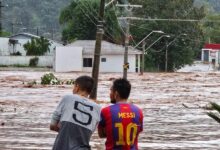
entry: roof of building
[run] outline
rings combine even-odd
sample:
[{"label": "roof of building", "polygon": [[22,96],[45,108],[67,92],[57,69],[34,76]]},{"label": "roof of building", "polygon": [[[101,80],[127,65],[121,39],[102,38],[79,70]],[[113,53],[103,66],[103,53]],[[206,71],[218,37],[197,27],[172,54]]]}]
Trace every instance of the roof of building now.
[{"label": "roof of building", "polygon": [[11,36],[9,36],[9,38],[13,38],[21,35],[24,36],[32,38],[39,38],[41,37],[33,34],[27,33],[17,33],[19,34],[15,34]]},{"label": "roof of building", "polygon": [[[27,33],[23,32],[25,33],[20,33],[12,35],[13,36],[7,37],[10,39],[16,39],[16,37],[23,36],[30,38],[39,38],[41,37],[33,34]],[[62,44],[56,41],[49,39],[48,39],[50,42],[55,43],[58,45],[62,45]],[[46,39],[47,39],[47,38],[46,37]]]},{"label": "roof of building", "polygon": [[[111,43],[106,41],[102,41],[102,47],[101,54],[104,55],[102,54],[109,55],[119,55],[124,54],[125,48],[124,46]],[[83,47],[83,54],[88,54],[86,55],[94,54],[95,42],[97,41],[93,40],[78,40],[66,46]],[[131,47],[129,47],[128,54],[142,54],[141,51],[138,50]]]},{"label": "roof of building", "polygon": [[220,50],[220,44],[205,44],[204,48],[202,49],[207,49],[216,50]]}]

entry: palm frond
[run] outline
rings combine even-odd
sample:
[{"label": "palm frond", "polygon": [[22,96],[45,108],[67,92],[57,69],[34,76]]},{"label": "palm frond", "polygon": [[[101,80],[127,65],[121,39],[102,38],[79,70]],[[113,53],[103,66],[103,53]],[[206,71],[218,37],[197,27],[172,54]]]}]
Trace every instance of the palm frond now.
[{"label": "palm frond", "polygon": [[211,102],[210,104],[211,104],[212,109],[218,111],[220,114],[220,105],[216,104],[218,103]]},{"label": "palm frond", "polygon": [[212,118],[219,123],[220,123],[220,118],[215,114],[211,112],[207,112],[207,115]]}]

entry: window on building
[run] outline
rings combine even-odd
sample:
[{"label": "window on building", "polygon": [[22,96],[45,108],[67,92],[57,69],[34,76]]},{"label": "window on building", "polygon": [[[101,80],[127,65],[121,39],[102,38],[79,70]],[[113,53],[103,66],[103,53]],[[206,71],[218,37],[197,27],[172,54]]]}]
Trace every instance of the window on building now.
[{"label": "window on building", "polygon": [[101,62],[106,62],[106,58],[101,58]]},{"label": "window on building", "polygon": [[83,67],[92,67],[92,58],[83,58]]}]

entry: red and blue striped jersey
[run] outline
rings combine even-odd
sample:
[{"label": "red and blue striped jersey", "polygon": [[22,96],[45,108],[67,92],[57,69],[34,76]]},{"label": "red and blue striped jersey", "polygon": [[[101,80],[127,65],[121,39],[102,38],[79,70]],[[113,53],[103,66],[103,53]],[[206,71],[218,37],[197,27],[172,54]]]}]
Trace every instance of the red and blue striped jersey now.
[{"label": "red and blue striped jersey", "polygon": [[139,133],[143,130],[143,114],[141,109],[136,106],[132,104],[124,103],[116,103],[116,104],[103,108],[101,112],[101,120],[99,124],[98,128],[105,131],[107,138],[105,145],[106,143],[106,150],[138,150],[138,137]]}]

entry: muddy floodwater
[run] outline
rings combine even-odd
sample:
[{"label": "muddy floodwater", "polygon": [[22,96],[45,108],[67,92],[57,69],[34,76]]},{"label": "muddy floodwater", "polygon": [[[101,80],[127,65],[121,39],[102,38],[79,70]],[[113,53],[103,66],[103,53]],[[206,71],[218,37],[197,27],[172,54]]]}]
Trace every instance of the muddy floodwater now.
[{"label": "muddy floodwater", "polygon": [[[220,73],[214,72],[205,73],[203,72],[195,73],[145,73],[144,77],[137,74],[129,74],[128,78],[131,82],[132,86],[132,90],[130,98],[130,102],[135,103],[144,110],[144,131],[140,134],[139,143],[140,150],[220,150],[220,125],[208,117],[204,108],[208,107],[210,101],[220,103]],[[51,115],[61,98],[66,94],[71,94],[72,85],[47,86],[35,85],[31,87],[26,84],[35,79],[39,84],[41,76],[47,72],[44,72],[0,71],[0,150],[47,150],[51,149],[56,136],[55,132],[50,131],[48,127],[50,122]],[[103,106],[109,105],[109,88],[113,78],[121,77],[121,74],[100,74],[98,92],[98,103]],[[93,150],[103,150],[105,141],[99,138],[96,131],[90,142]],[[73,79],[84,73],[54,73],[58,78],[64,80]]]}]

